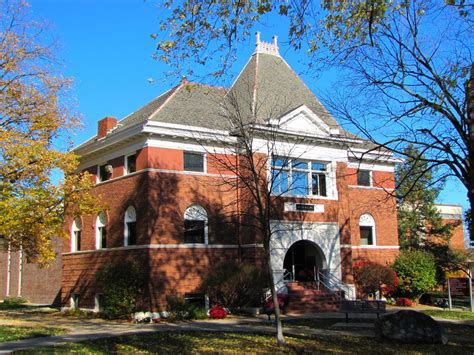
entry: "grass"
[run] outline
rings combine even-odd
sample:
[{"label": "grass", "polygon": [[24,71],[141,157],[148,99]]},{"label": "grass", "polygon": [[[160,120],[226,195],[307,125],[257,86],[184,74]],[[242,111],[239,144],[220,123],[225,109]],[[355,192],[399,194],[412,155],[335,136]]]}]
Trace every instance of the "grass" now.
[{"label": "grass", "polygon": [[37,327],[16,326],[12,326],[0,326],[0,342],[3,342],[19,340],[30,338],[39,337],[58,335],[63,334],[65,331],[59,328]]},{"label": "grass", "polygon": [[457,311],[441,310],[425,310],[422,312],[433,317],[452,320],[463,320],[474,321],[474,312]]},{"label": "grass", "polygon": [[465,343],[455,342],[445,345],[409,344],[382,343],[373,338],[345,336],[319,336],[315,337],[303,336],[286,336],[287,346],[277,346],[274,336],[253,334],[212,332],[169,332],[164,333],[153,333],[116,337],[76,343],[69,343],[54,347],[34,349],[34,353],[53,353],[76,352],[95,354],[122,353],[202,353],[206,352],[219,353],[287,353],[291,354],[308,353],[318,353],[387,354],[410,353],[414,354],[429,353],[446,353],[469,354],[474,351],[474,343]]}]

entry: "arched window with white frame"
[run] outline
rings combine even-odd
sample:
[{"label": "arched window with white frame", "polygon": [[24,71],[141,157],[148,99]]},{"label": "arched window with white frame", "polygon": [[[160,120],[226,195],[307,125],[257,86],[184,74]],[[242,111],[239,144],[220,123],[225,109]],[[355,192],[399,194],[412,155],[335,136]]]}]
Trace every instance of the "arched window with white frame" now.
[{"label": "arched window with white frame", "polygon": [[360,216],[359,220],[360,236],[360,246],[369,246],[376,245],[375,221],[372,215],[367,213]]},{"label": "arched window with white frame", "polygon": [[81,221],[78,217],[73,220],[71,232],[71,251],[73,252],[80,251],[81,249]]},{"label": "arched window with white frame", "polygon": [[97,217],[96,224],[96,249],[102,249],[107,247],[107,215],[105,212],[101,212]]},{"label": "arched window with white frame", "polygon": [[124,222],[124,244],[125,246],[136,245],[137,241],[136,228],[136,211],[134,207],[133,206],[129,206],[126,211],[125,213]]},{"label": "arched window with white frame", "polygon": [[190,205],[186,210],[184,214],[184,242],[191,244],[208,244],[208,218],[206,210],[202,206],[198,205]]}]

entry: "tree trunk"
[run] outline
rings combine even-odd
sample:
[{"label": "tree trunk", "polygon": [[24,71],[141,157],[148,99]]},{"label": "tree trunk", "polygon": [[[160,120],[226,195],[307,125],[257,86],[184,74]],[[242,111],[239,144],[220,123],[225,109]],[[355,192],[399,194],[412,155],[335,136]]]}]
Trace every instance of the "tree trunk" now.
[{"label": "tree trunk", "polygon": [[270,251],[268,246],[266,251],[267,255],[266,256],[267,271],[269,272],[270,278],[270,286],[273,303],[275,319],[276,333],[277,342],[280,346],[286,344],[283,334],[283,330],[282,326],[280,309],[277,295],[277,291],[275,285],[275,281],[273,277],[273,271],[271,266],[270,257]]},{"label": "tree trunk", "polygon": [[468,229],[470,238],[470,246],[474,246],[474,222],[473,218],[474,206],[474,62],[471,66],[470,80],[467,85],[467,118],[468,138],[469,140],[467,145],[468,147],[468,170],[467,183],[468,197],[470,205],[470,215],[468,219]]}]

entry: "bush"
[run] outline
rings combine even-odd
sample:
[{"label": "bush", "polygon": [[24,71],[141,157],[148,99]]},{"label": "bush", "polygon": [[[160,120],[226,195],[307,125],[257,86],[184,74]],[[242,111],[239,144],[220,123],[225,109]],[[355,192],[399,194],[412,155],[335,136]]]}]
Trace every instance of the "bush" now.
[{"label": "bush", "polygon": [[398,291],[400,295],[411,298],[418,299],[423,293],[431,290],[436,284],[436,267],[433,255],[427,252],[416,250],[407,250],[401,252],[392,266],[399,278]]},{"label": "bush", "polygon": [[[190,319],[207,319],[207,315],[203,309],[196,306],[188,303],[184,298],[171,295],[167,297],[167,309],[169,313],[168,319],[174,321],[186,320]],[[203,313],[204,311],[205,317],[203,318]]]},{"label": "bush", "polygon": [[17,306],[22,305],[28,303],[28,300],[22,297],[8,297],[3,300],[3,304],[7,306]]},{"label": "bush", "polygon": [[354,270],[355,282],[360,292],[365,295],[378,292],[383,295],[395,290],[399,282],[395,271],[388,267],[372,262],[363,262],[355,265]]},{"label": "bush", "polygon": [[397,306],[410,307],[412,306],[412,302],[409,298],[403,297],[401,297],[396,299],[396,304]]},{"label": "bush", "polygon": [[209,317],[213,319],[224,319],[227,315],[227,313],[223,307],[219,305],[216,305],[211,308],[209,313]]},{"label": "bush", "polygon": [[125,319],[129,318],[132,313],[136,311],[136,306],[137,300],[144,287],[144,278],[139,266],[134,262],[124,261],[115,265],[109,266],[105,266],[97,273],[97,280],[101,283],[104,297],[103,314],[106,318],[114,318]]},{"label": "bush", "polygon": [[214,303],[222,305],[232,310],[240,307],[251,306],[256,306],[260,305],[263,289],[269,285],[267,274],[253,265],[247,265],[237,264],[232,261],[228,261],[214,267],[209,273],[204,280],[201,288],[203,292],[207,294]]}]

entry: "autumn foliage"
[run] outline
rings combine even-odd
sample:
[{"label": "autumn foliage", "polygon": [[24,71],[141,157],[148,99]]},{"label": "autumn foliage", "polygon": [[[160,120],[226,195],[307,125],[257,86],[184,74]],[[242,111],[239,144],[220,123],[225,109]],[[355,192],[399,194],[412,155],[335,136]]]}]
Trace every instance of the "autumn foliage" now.
[{"label": "autumn foliage", "polygon": [[359,292],[366,296],[369,294],[373,294],[380,290],[381,295],[394,291],[398,284],[398,278],[396,272],[389,267],[372,262],[358,262],[354,267],[355,282],[358,288]]},{"label": "autumn foliage", "polygon": [[[63,225],[65,208],[72,213],[77,209],[86,210],[94,210],[95,200],[89,193],[91,181],[88,176],[73,174],[78,164],[76,156],[66,151],[68,147],[67,133],[74,127],[78,127],[79,121],[69,113],[64,103],[66,99],[65,94],[70,82],[54,70],[56,63],[51,45],[46,45],[44,37],[45,29],[30,18],[27,3],[19,1],[0,2],[0,205],[0,242],[14,250],[22,248],[28,260],[43,263],[55,257],[50,239],[64,235]],[[64,178],[59,179],[62,171]]]}]

